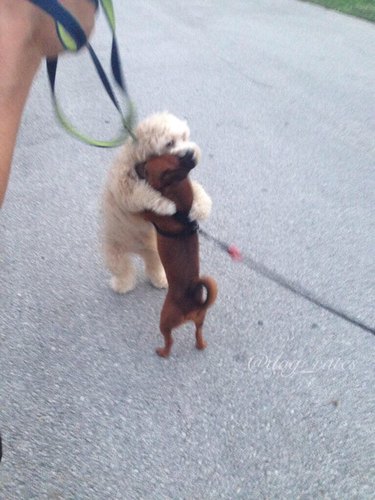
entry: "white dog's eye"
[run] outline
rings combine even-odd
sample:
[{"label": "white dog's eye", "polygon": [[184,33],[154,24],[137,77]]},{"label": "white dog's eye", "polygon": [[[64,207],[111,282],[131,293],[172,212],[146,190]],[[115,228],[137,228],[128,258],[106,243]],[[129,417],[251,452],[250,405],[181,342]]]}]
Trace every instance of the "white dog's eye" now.
[{"label": "white dog's eye", "polygon": [[167,148],[171,148],[175,146],[175,142],[176,141],[173,140],[169,141],[166,145]]}]

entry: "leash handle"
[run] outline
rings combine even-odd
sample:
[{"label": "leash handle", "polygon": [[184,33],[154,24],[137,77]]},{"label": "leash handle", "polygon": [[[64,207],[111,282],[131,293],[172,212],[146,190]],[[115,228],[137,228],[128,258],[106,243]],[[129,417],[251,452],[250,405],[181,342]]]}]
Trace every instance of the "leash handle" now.
[{"label": "leash handle", "polygon": [[61,42],[66,49],[72,51],[77,51],[87,43],[87,38],[85,33],[75,17],[56,0],[28,0],[51,16],[55,21],[57,27],[57,31]]},{"label": "leash handle", "polygon": [[[55,88],[56,75],[58,58],[47,59],[47,70],[51,91],[52,101],[57,119],[66,131],[84,143],[94,146],[105,148],[117,147],[122,144],[129,134],[135,141],[136,138],[132,130],[135,122],[135,108],[128,94],[122,69],[116,37],[115,27],[115,18],[112,0],[99,0],[112,33],[111,68],[114,79],[123,98],[128,113],[124,114],[111,84],[99,59],[78,22],[57,0],[28,0],[50,15],[55,20],[57,32],[61,42],[66,49],[72,51],[78,51],[82,46],[87,46],[91,58],[100,79],[108,96],[120,115],[122,130],[116,138],[107,141],[94,139],[80,132],[70,121],[64,113],[57,100]],[[93,0],[96,6],[98,6],[98,0]]]}]

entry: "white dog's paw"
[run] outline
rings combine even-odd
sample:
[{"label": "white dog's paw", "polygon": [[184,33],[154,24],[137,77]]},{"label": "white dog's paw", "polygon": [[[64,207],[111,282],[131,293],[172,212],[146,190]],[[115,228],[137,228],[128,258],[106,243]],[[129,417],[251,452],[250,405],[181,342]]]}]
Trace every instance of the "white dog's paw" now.
[{"label": "white dog's paw", "polygon": [[113,291],[120,294],[124,294],[134,289],[136,285],[136,279],[135,275],[131,275],[129,276],[124,277],[112,276],[112,277],[110,281],[110,285]]},{"label": "white dog's paw", "polygon": [[173,215],[177,210],[174,202],[164,197],[157,191],[144,181],[139,181],[134,187],[132,196],[127,199],[126,201],[128,209],[132,212],[141,212],[145,210],[150,210],[160,215]]},{"label": "white dog's paw", "polygon": [[164,269],[162,269],[157,272],[148,273],[148,276],[153,286],[161,289],[168,288],[168,283],[166,275]]},{"label": "white dog's paw", "polygon": [[177,209],[175,203],[165,198],[161,198],[157,200],[156,200],[151,210],[156,213],[160,215],[172,215],[176,213]]},{"label": "white dog's paw", "polygon": [[207,219],[210,215],[212,207],[212,201],[210,197],[199,183],[195,181],[192,181],[193,195],[193,202],[192,207],[189,214],[190,219],[195,220],[202,220]]}]

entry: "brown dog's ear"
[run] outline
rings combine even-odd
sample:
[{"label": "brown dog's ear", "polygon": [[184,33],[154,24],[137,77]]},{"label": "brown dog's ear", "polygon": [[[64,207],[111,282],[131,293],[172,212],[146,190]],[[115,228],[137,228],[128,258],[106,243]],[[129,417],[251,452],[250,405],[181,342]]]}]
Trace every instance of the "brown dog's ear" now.
[{"label": "brown dog's ear", "polygon": [[135,166],[135,170],[139,178],[145,180],[146,178],[146,162],[140,162],[142,163],[137,163]]}]

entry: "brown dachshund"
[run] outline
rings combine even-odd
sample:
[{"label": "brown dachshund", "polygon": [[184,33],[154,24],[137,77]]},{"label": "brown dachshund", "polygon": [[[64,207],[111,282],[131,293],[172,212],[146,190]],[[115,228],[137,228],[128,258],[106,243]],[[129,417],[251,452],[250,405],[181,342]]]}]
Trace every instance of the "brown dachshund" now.
[{"label": "brown dachshund", "polygon": [[191,183],[188,177],[190,170],[195,167],[194,153],[189,151],[182,157],[168,154],[152,158],[143,163],[136,166],[137,174],[145,180],[156,190],[176,204],[177,212],[171,216],[160,216],[151,211],[144,212],[144,218],[153,224],[157,232],[157,241],[159,254],[166,273],[169,287],[161,313],[160,322],[160,330],[164,337],[165,345],[155,351],[162,357],[168,357],[173,343],[172,330],[188,321],[194,321],[196,328],[196,347],[203,350],[207,345],[203,338],[202,329],[207,309],[215,302],[217,295],[217,284],[211,277],[199,277],[199,254],[198,223],[189,219],[189,214],[193,200],[193,193]]}]

